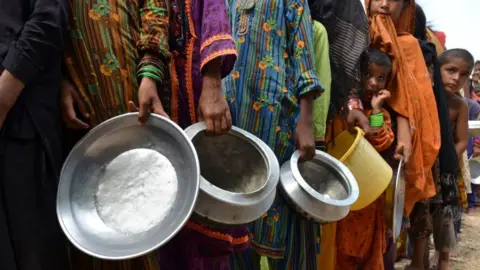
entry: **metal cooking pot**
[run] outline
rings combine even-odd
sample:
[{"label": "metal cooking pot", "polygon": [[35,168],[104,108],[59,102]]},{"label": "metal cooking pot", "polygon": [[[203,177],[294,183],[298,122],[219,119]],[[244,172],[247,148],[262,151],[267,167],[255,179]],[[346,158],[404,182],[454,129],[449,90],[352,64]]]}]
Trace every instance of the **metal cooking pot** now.
[{"label": "metal cooking pot", "polygon": [[[182,129],[169,119],[153,114],[149,118],[146,124],[142,126],[138,126],[138,113],[129,113],[107,120],[93,129],[77,143],[66,160],[61,173],[57,198],[57,213],[60,225],[68,239],[80,250],[92,256],[103,259],[116,260],[130,259],[151,252],[169,241],[184,225],[193,211],[199,188],[199,180],[200,168],[198,159],[193,145]],[[112,228],[108,227],[99,215],[96,204],[97,199],[95,195],[103,179],[101,174],[105,167],[123,153],[141,149],[147,149],[158,152],[169,159],[175,169],[178,180],[178,191],[171,209],[164,219],[146,231],[140,233],[130,234],[121,233]]]},{"label": "metal cooking pot", "polygon": [[313,160],[304,162],[299,161],[300,156],[299,151],[294,152],[290,160],[282,164],[280,180],[282,188],[289,200],[293,202],[297,207],[299,211],[321,223],[329,223],[337,221],[344,218],[349,213],[350,207],[357,199],[359,195],[359,188],[353,175],[348,168],[339,161],[326,153],[317,150]]},{"label": "metal cooking pot", "polygon": [[385,192],[385,218],[387,226],[391,229],[394,237],[394,241],[396,241],[400,234],[402,226],[403,215],[405,195],[405,182],[403,164],[403,158],[400,162],[398,167],[395,172],[391,182]]},{"label": "metal cooking pot", "polygon": [[261,217],[270,207],[274,200],[279,179],[279,165],[276,157],[271,149],[261,140],[255,136],[239,128],[235,127],[226,135],[211,137],[204,135],[206,127],[204,121],[188,127],[185,131],[194,144],[199,158],[201,171],[199,196],[195,208],[196,215],[205,220],[224,225],[239,225],[249,223]]}]

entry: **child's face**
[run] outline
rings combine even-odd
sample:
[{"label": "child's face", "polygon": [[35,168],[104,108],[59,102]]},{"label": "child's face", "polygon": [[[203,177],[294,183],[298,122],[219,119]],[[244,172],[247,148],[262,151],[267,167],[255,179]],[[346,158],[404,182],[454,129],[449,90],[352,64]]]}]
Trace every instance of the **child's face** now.
[{"label": "child's face", "polygon": [[382,14],[390,16],[395,25],[396,24],[397,24],[401,14],[405,5],[405,0],[372,0],[370,4],[370,10],[369,10],[371,15],[380,14]]},{"label": "child's face", "polygon": [[389,67],[378,65],[374,63],[370,63],[368,67],[368,72],[362,74],[362,86],[364,93],[364,98],[369,101],[377,92],[386,88],[388,76],[391,71]]},{"label": "child's face", "polygon": [[477,63],[474,67],[473,75],[472,79],[476,82],[479,82],[480,80],[480,63]]},{"label": "child's face", "polygon": [[446,91],[450,93],[457,93],[465,84],[470,75],[471,71],[470,67],[467,62],[462,59],[457,57],[458,58],[451,58],[448,62],[441,66],[441,72],[443,84]]}]

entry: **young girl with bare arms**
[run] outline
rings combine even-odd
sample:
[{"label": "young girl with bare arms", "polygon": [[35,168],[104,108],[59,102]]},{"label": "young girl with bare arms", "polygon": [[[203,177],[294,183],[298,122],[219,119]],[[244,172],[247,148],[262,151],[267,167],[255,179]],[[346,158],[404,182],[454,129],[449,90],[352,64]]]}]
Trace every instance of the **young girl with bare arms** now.
[{"label": "young girl with bare arms", "polygon": [[[463,49],[452,49],[444,52],[439,58],[441,74],[444,87],[447,93],[447,98],[450,118],[452,126],[456,151],[460,158],[466,150],[468,142],[468,105],[459,94],[460,90],[464,86],[470,75],[474,65],[474,60],[471,54],[467,51]],[[437,215],[433,214],[432,219],[433,231],[435,244],[435,248],[440,254],[438,264],[438,270],[444,270],[450,269],[449,262],[449,258],[450,252],[456,247],[456,240],[453,221],[444,210],[441,215]],[[435,200],[433,205],[435,207]]]},{"label": "young girl with bare arms", "polygon": [[450,117],[454,128],[454,135],[457,154],[461,156],[466,149],[468,141],[468,105],[460,95],[458,94],[462,87],[468,79],[473,67],[473,57],[469,52],[463,49],[452,49],[444,52],[440,57],[441,71],[444,87],[447,93]]}]

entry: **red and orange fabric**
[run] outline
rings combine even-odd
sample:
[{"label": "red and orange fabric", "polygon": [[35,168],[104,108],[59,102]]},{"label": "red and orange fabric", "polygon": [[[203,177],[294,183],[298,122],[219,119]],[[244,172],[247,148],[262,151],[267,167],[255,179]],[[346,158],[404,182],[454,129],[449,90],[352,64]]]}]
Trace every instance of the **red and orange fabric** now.
[{"label": "red and orange fabric", "polygon": [[[438,116],[435,99],[428,70],[425,64],[422,52],[417,40],[413,36],[415,8],[415,1],[408,1],[396,27],[389,16],[377,15],[370,17],[370,27],[371,45],[387,53],[393,62],[392,79],[388,87],[393,95],[387,104],[400,115],[408,118],[412,136],[412,156],[405,169],[406,181],[405,215],[408,215],[416,202],[434,196],[436,192],[431,170],[437,157],[440,146],[440,132]],[[370,4],[370,0],[366,0],[367,11]]]},{"label": "red and orange fabric", "polygon": [[[386,226],[384,220],[384,210],[385,198],[383,194],[380,198],[367,207],[358,211],[353,211],[348,214],[347,217],[337,223],[336,244],[337,249],[335,269],[342,270],[355,270],[361,264],[362,269],[383,270],[384,266],[383,255],[386,251]],[[394,138],[394,134],[391,128],[391,119],[389,113],[383,109],[384,119],[384,126],[372,132],[366,137],[379,153],[386,150],[393,144]],[[364,110],[367,117],[371,116],[372,110]],[[335,123],[337,127],[345,127],[345,123]]]},{"label": "red and orange fabric", "polygon": [[437,56],[440,56],[445,50],[445,43],[442,43],[435,33],[434,31],[427,27],[427,40],[435,45],[437,54]]},{"label": "red and orange fabric", "polygon": [[[373,145],[378,152],[382,152],[390,148],[394,141],[395,136],[391,128],[391,118],[389,113],[384,108],[382,110],[384,117],[384,127],[374,130],[366,135],[366,139]],[[365,110],[365,114],[368,118],[372,114],[372,110]]]}]

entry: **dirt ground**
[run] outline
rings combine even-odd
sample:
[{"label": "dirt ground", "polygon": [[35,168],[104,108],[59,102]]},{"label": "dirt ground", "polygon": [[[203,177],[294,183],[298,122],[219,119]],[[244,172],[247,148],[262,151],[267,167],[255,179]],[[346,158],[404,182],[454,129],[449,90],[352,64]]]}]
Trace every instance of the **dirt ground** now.
[{"label": "dirt ground", "polygon": [[[456,252],[452,254],[451,261],[451,269],[456,270],[476,270],[480,269],[480,212],[478,209],[476,213],[468,214],[464,214],[462,224],[462,232],[460,235],[460,240],[458,244],[458,248]],[[410,262],[408,260],[404,260],[397,263],[395,267],[396,270],[403,270],[406,265]]]}]

